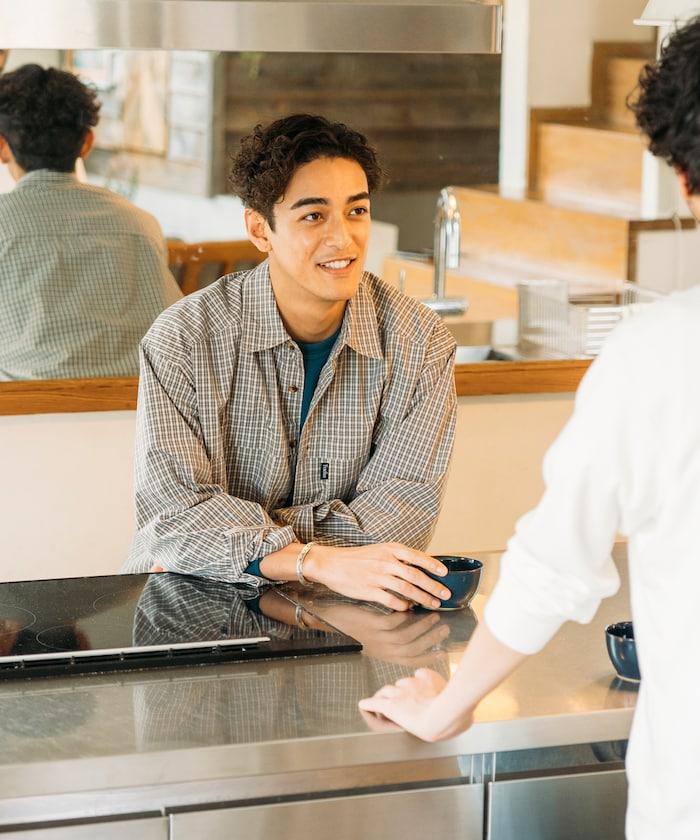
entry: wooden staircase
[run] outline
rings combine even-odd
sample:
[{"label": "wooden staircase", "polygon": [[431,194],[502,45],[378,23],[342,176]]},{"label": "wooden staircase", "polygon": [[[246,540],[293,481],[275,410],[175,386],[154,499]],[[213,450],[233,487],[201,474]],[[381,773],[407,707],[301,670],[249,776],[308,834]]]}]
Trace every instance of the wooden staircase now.
[{"label": "wooden staircase", "polygon": [[[639,236],[675,230],[671,219],[642,219],[641,212],[643,156],[645,147],[625,100],[635,88],[642,67],[655,56],[653,43],[596,43],[591,72],[591,105],[585,108],[533,109],[531,115],[528,189],[519,194],[509,193],[493,185],[454,189],[459,199],[462,222],[462,252],[478,267],[478,262],[508,264],[521,271],[588,281],[637,281],[638,275]],[[681,228],[694,228],[694,221],[684,218]]]}]

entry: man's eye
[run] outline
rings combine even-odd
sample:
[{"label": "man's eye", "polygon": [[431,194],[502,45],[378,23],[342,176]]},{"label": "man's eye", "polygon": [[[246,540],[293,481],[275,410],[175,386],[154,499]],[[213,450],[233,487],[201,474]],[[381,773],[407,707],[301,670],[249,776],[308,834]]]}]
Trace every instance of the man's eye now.
[{"label": "man's eye", "polygon": [[319,221],[322,217],[321,213],[317,212],[312,212],[307,214],[303,218],[303,220],[312,221]]},{"label": "man's eye", "polygon": [[351,215],[360,216],[365,215],[369,213],[369,208],[365,207],[355,207],[350,212]]}]

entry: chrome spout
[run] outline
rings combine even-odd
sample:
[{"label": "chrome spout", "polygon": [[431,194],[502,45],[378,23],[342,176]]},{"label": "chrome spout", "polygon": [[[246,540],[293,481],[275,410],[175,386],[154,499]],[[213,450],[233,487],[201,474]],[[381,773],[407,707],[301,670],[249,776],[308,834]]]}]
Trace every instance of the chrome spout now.
[{"label": "chrome spout", "polygon": [[460,255],[461,217],[457,200],[449,187],[441,190],[437,201],[434,232],[434,287],[433,294],[435,298],[443,299],[445,295],[445,278],[446,270],[459,267]]},{"label": "chrome spout", "polygon": [[456,315],[465,313],[468,305],[464,298],[448,298],[445,294],[446,269],[458,268],[460,261],[461,217],[457,199],[450,188],[445,188],[440,191],[437,203],[435,220],[433,261],[434,265],[434,286],[432,298],[421,301],[441,315]]}]

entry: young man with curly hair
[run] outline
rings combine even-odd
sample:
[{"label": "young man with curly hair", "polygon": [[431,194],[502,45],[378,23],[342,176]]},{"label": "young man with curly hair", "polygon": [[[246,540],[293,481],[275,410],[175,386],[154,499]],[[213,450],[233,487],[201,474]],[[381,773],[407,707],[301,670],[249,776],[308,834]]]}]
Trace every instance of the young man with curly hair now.
[{"label": "young man with curly hair", "polygon": [[78,182],[75,173],[77,159],[88,156],[100,107],[94,91],[69,72],[27,64],[0,77],[0,158],[17,185],[0,199],[0,379],[41,379],[136,375],[138,371],[138,343],[157,315],[181,296],[167,265],[165,245],[156,220],[111,191]]},{"label": "young man with curly hair", "polygon": [[[456,672],[449,682],[428,669],[384,688],[360,704],[375,727],[387,718],[426,740],[435,741],[450,737],[470,727],[475,706],[528,656],[540,650],[566,620],[590,622],[602,598],[615,594],[621,581],[609,553],[617,532],[627,535],[635,636],[642,678],[627,759],[629,786],[627,836],[633,840],[697,840],[700,836],[700,726],[698,721],[700,621],[700,285],[653,306],[620,326],[590,369],[578,393],[574,415],[545,459],[546,491],[538,506],[520,520],[501,563],[501,576]],[[700,21],[699,17],[671,37],[657,63],[644,69],[634,110],[652,150],[675,168],[693,215],[700,220]]]},{"label": "young man with curly hair", "polygon": [[374,150],[358,132],[316,116],[294,115],[257,129],[244,140],[233,164],[232,185],[244,203],[248,236],[267,257],[257,269],[228,276],[173,306],[159,318],[142,342],[136,461],[137,536],[127,572],[151,567],[257,584],[261,579],[317,581],[340,593],[404,610],[414,601],[435,608],[448,591],[423,570],[443,572],[444,567],[425,553],[440,507],[455,427],[454,341],[436,314],[363,270],[370,228],[370,201],[383,176]]}]

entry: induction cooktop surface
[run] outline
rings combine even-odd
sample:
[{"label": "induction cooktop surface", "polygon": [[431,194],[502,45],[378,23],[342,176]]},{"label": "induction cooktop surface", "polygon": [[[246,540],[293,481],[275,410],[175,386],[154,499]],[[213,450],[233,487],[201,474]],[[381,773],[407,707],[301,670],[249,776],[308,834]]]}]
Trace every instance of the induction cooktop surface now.
[{"label": "induction cooktop surface", "polygon": [[17,582],[0,584],[0,679],[174,666],[211,664],[362,650],[360,644],[320,619],[314,618],[294,605],[274,588],[259,589],[169,573],[155,573]]}]

